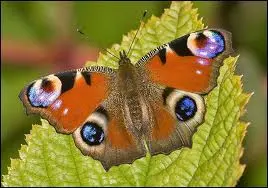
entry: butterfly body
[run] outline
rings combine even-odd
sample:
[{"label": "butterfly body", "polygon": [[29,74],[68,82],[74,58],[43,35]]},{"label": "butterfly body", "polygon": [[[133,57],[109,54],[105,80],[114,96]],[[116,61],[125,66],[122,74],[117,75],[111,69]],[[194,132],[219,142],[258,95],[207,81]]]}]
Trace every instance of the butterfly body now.
[{"label": "butterfly body", "polygon": [[118,70],[100,66],[94,66],[46,76],[31,83],[22,90],[20,97],[28,113],[37,113],[50,122],[59,133],[72,134],[76,145],[84,155],[88,155],[100,161],[106,170],[115,165],[130,163],[134,160],[143,156],[148,152],[154,155],[160,153],[166,154],[182,147],[192,147],[192,137],[198,126],[204,121],[205,107],[203,96],[216,86],[216,81],[223,59],[232,53],[230,32],[219,29],[211,29],[194,32],[162,45],[149,52],[136,63],[132,63],[124,51],[119,52]]}]

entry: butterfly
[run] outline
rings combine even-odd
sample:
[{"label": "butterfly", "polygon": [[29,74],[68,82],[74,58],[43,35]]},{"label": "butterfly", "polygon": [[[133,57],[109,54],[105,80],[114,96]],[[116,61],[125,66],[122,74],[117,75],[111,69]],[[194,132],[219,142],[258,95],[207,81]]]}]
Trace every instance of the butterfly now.
[{"label": "butterfly", "polygon": [[167,154],[179,148],[192,146],[192,137],[199,125],[203,123],[206,109],[204,98],[216,85],[216,81],[219,74],[219,69],[224,59],[232,53],[231,38],[231,33],[222,29],[205,29],[188,34],[160,46],[149,52],[133,65],[125,51],[119,51],[118,69],[101,66],[94,66],[48,75],[32,82],[23,89],[19,96],[25,107],[27,113],[39,114],[53,125],[58,133],[72,134],[75,144],[85,156],[89,156],[101,162],[105,170],[109,170],[113,166],[132,162],[136,159],[145,156],[148,150],[152,156],[160,153]]}]

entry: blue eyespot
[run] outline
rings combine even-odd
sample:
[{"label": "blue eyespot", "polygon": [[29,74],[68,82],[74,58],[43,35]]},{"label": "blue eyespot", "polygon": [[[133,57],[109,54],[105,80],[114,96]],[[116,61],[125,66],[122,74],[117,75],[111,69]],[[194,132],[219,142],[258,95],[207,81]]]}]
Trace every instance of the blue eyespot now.
[{"label": "blue eyespot", "polygon": [[97,145],[101,144],[104,139],[104,132],[102,128],[98,125],[95,123],[91,122],[86,122],[81,130],[81,134],[82,138],[87,144],[91,146],[93,145]]},{"label": "blue eyespot", "polygon": [[225,42],[224,38],[219,32],[210,30],[207,30],[202,33],[196,33],[189,36],[187,45],[193,54],[199,57],[206,58],[213,58],[217,56],[224,51],[225,47]]},{"label": "blue eyespot", "polygon": [[60,90],[56,89],[58,88],[53,88],[53,83],[44,79],[41,84],[34,83],[30,85],[27,91],[27,93],[28,99],[31,105],[35,107],[46,107],[50,105],[58,98],[60,94]]},{"label": "blue eyespot", "polygon": [[197,110],[197,106],[195,101],[191,98],[188,96],[184,96],[178,101],[175,107],[175,112],[178,119],[178,120],[182,121],[186,121],[193,117],[195,114]]}]

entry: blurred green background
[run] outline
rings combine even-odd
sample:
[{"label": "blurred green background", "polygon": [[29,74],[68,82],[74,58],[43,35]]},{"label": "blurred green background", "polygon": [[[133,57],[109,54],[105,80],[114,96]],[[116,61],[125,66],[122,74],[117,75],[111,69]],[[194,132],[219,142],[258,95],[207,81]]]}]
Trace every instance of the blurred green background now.
[{"label": "blurred green background", "polygon": [[[36,116],[26,116],[24,108],[18,98],[19,92],[27,83],[42,76],[58,71],[82,67],[86,60],[96,61],[99,49],[108,47],[112,44],[120,42],[123,34],[139,26],[139,20],[144,10],[148,10],[149,15],[160,16],[164,9],[169,7],[170,2],[151,2],[146,2],[1,2],[1,102],[1,174],[7,174],[7,168],[10,164],[10,158],[17,158],[21,144],[25,144],[25,134],[29,134],[32,124],[40,123],[40,118]],[[237,68],[237,74],[243,74],[244,91],[249,92],[255,92],[247,106],[247,110],[242,120],[251,122],[244,142],[245,150],[241,162],[247,164],[245,171],[237,186],[267,186],[267,118],[266,114],[267,92],[267,58],[266,54],[267,40],[267,2],[199,2],[193,2],[194,7],[199,9],[199,14],[203,19],[204,23],[210,27],[218,27],[231,31],[233,35],[233,47],[240,56]],[[76,28],[81,28],[88,35],[89,41],[87,41],[76,32]]]}]

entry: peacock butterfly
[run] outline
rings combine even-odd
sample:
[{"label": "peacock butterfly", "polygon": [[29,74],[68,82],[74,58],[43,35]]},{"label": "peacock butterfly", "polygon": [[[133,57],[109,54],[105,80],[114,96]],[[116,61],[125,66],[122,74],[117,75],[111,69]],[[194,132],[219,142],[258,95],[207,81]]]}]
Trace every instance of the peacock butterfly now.
[{"label": "peacock butterfly", "polygon": [[188,34],[160,46],[146,54],[137,62],[133,65],[125,51],[119,51],[118,69],[101,66],[93,66],[49,75],[34,81],[25,87],[21,92],[19,97],[26,108],[27,113],[35,113],[48,120],[55,128],[57,132],[65,134],[72,134],[75,143],[82,153],[100,161],[106,170],[115,165],[132,162],[136,159],[145,156],[147,151],[145,145],[146,144],[151,155],[162,153],[167,154],[181,147],[191,147],[192,143],[191,139],[198,126],[203,122],[206,109],[203,96],[212,90],[216,85],[216,80],[219,74],[219,68],[222,64],[224,58],[231,54],[232,50],[231,43],[231,33],[221,29],[206,29]]}]

